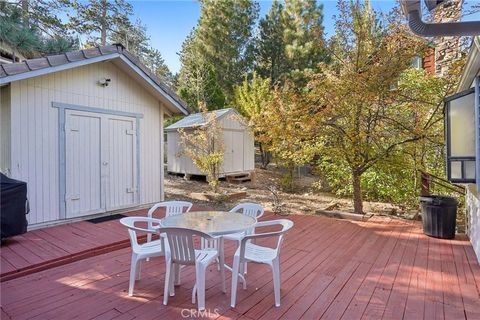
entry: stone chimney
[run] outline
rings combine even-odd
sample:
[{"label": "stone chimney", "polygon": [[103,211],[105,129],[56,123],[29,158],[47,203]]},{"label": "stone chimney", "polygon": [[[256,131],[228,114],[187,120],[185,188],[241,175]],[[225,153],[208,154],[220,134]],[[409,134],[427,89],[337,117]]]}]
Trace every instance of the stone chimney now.
[{"label": "stone chimney", "polygon": [[[435,74],[438,76],[442,76],[447,73],[450,65],[457,60],[461,58],[461,37],[442,37],[433,39],[435,46]],[[463,0],[447,0],[434,10],[433,19],[436,22],[447,22],[460,21],[462,12]]]}]

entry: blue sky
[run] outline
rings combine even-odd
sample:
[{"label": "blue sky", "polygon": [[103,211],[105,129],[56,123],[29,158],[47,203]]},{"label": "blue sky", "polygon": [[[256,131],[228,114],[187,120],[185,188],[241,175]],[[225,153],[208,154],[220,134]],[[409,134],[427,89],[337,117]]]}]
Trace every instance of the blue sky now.
[{"label": "blue sky", "polygon": [[[133,19],[139,18],[147,27],[147,31],[151,39],[152,46],[159,49],[171,71],[175,73],[179,71],[180,65],[178,53],[185,38],[196,24],[200,15],[200,6],[198,2],[191,0],[178,0],[174,1],[170,0],[128,0],[134,6],[134,15]],[[327,37],[334,32],[333,16],[337,13],[335,0],[318,1],[324,5],[324,24]],[[388,12],[394,7],[396,2],[391,0],[371,0],[373,8],[377,11]],[[265,16],[271,6],[272,1],[261,0],[260,2],[260,17]],[[468,18],[470,19],[480,19],[480,13]]]}]

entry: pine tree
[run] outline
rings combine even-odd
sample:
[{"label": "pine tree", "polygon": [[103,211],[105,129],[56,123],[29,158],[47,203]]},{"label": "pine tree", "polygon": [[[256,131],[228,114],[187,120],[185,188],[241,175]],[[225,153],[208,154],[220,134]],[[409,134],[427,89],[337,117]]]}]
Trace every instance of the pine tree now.
[{"label": "pine tree", "polygon": [[264,78],[269,78],[272,85],[276,84],[282,75],[287,71],[286,69],[285,44],[283,39],[285,27],[282,18],[283,6],[276,0],[275,0],[267,15],[260,20],[255,45],[255,51],[256,69],[259,75]]},{"label": "pine tree", "polygon": [[112,1],[104,0],[90,0],[86,3],[77,0],[73,0],[72,5],[76,15],[70,15],[69,27],[82,34],[88,35],[88,45],[94,46],[99,45],[106,45],[108,40],[116,30],[120,30],[128,27],[130,23],[129,17],[132,13],[132,6],[124,0],[116,0]]},{"label": "pine tree", "polygon": [[217,81],[217,78],[213,67],[201,53],[199,41],[194,28],[184,42],[180,53],[181,69],[178,76],[178,91],[181,97],[194,109],[199,110],[200,105],[205,105],[210,110],[223,108],[225,103],[225,97]]},{"label": "pine tree", "polygon": [[143,58],[143,61],[148,68],[157,76],[160,78],[168,85],[172,88],[174,88],[174,77],[165,62],[159,50],[149,47],[146,51]]},{"label": "pine tree", "polygon": [[[46,54],[62,52],[78,48],[78,44],[76,40],[69,36],[64,27],[54,14],[59,9],[60,1],[33,1],[21,0],[23,1],[9,3],[4,1],[0,2],[0,43],[2,43],[5,51],[10,51],[15,61],[15,55],[20,54],[28,58],[33,58]],[[46,9],[50,7],[50,11]]]},{"label": "pine tree", "polygon": [[109,39],[112,43],[120,43],[125,46],[128,51],[136,56],[142,60],[146,59],[146,55],[150,54],[150,46],[149,44],[150,38],[147,34],[147,30],[145,26],[138,18],[135,23],[128,21],[117,26],[117,29],[112,31],[111,35]]},{"label": "pine tree", "polygon": [[317,70],[318,63],[329,60],[325,48],[323,18],[323,5],[318,5],[316,0],[307,0],[303,1],[289,0],[285,0],[285,8],[282,12],[285,26],[284,33],[284,37],[286,61],[287,67],[290,72],[290,77],[294,80],[299,80],[303,79],[306,73],[310,73]]},{"label": "pine tree", "polygon": [[251,69],[253,61],[253,27],[258,16],[259,9],[259,5],[250,0],[226,0],[222,1],[210,0],[201,0],[201,6],[202,10],[197,29],[195,34],[199,41],[199,47],[200,53],[207,63],[212,68],[218,84],[222,90],[228,101],[233,97],[233,86],[242,82],[244,74]]}]

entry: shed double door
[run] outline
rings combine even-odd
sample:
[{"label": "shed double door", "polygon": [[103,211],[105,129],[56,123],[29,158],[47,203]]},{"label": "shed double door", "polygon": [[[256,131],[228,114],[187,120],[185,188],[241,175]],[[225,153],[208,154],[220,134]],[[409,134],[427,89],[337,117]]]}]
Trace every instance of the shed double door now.
[{"label": "shed double door", "polygon": [[137,199],[136,122],[135,118],[89,112],[66,110],[65,119],[65,192],[66,218],[78,217],[112,210],[127,207],[135,204]]}]

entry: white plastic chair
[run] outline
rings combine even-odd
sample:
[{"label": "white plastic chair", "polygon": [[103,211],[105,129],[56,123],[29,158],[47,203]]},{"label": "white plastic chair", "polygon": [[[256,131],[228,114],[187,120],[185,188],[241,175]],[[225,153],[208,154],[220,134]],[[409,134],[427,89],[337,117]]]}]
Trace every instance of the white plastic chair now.
[{"label": "white plastic chair", "polygon": [[[260,205],[255,203],[241,203],[236,206],[229,211],[235,213],[241,213],[251,217],[257,219],[263,216],[264,212],[264,208]],[[225,235],[224,239],[240,242],[246,234],[252,234],[254,227],[244,232],[237,233]]]},{"label": "white plastic chair", "polygon": [[[145,217],[125,217],[120,220],[121,224],[127,227],[131,244],[132,253],[131,260],[129,287],[128,294],[132,297],[135,281],[136,280],[140,279],[140,261],[152,257],[165,256],[165,253],[168,252],[168,246],[165,246],[164,240],[163,238],[143,244],[138,244],[137,232],[147,233],[149,235],[156,233],[158,233],[158,228],[153,228],[159,225],[159,220]],[[152,227],[148,227],[147,229],[136,226],[139,223],[147,224]]]},{"label": "white plastic chair", "polygon": [[[166,202],[161,202],[156,204],[150,208],[147,214],[148,218],[153,218],[153,216],[156,210],[160,208],[165,208],[165,217],[177,215],[190,211],[191,207],[192,207],[192,203],[185,201],[164,201]],[[152,234],[148,234],[147,237],[147,242],[150,242],[152,238]],[[149,228],[151,228],[151,226],[149,223]]]},{"label": "white plastic chair", "polygon": [[166,270],[164,294],[164,305],[168,304],[168,295],[174,296],[174,290],[172,272],[172,266],[179,265],[194,265],[196,272],[196,282],[192,292],[192,303],[195,303],[196,297],[198,304],[198,310],[205,310],[205,286],[206,268],[211,264],[215,262],[218,257],[220,260],[220,272],[223,292],[226,292],[225,281],[224,263],[223,259],[219,254],[218,250],[213,248],[196,250],[194,244],[194,237],[199,237],[208,241],[214,239],[209,235],[199,231],[182,228],[162,228],[158,231],[166,235],[170,249],[167,253],[166,258]]},{"label": "white plastic chair", "polygon": [[[241,203],[236,206],[229,211],[235,213],[241,213],[251,217],[257,219],[263,216],[264,212],[264,208],[260,205],[255,203]],[[253,226],[252,228],[243,232],[236,233],[223,236],[224,239],[228,240],[237,241],[238,245],[240,245],[240,242],[245,235],[252,234],[254,230]],[[244,263],[243,271],[246,275],[247,271],[247,263]]]},{"label": "white plastic chair", "polygon": [[[275,300],[275,306],[280,307],[280,264],[279,260],[280,250],[284,238],[284,234],[295,224],[291,221],[286,219],[281,219],[279,220],[266,221],[257,223],[255,227],[280,226],[283,228],[279,231],[248,234],[241,240],[240,246],[236,251],[234,257],[232,275],[231,298],[231,307],[235,307],[236,301],[236,295],[239,273],[241,265],[245,262],[251,262],[264,264],[268,264],[272,269]],[[278,239],[274,248],[266,247],[254,244],[251,240],[269,237],[277,237]],[[245,281],[244,283],[244,289],[246,289]]]}]

